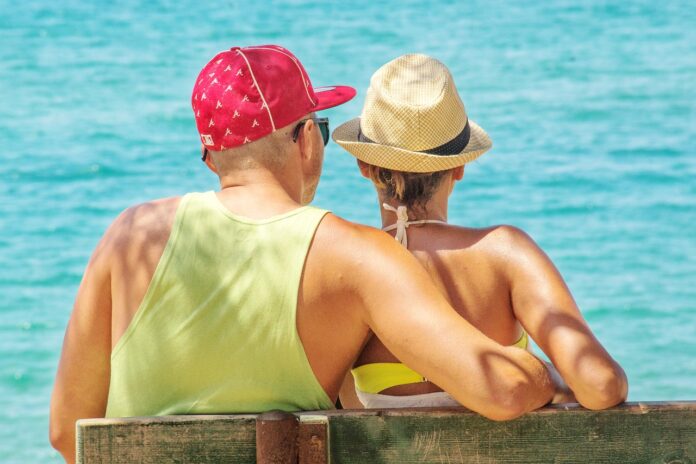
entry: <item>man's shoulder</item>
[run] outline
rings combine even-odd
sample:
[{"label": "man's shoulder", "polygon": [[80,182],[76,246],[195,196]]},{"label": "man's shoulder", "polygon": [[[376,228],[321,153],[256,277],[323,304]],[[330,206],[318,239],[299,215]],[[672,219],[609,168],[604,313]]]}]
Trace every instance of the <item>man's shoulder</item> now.
[{"label": "man's shoulder", "polygon": [[161,218],[161,215],[173,212],[175,212],[179,203],[183,197],[179,196],[171,197],[156,199],[133,205],[125,209],[121,214],[121,216],[126,216],[134,220],[147,221],[154,219]]},{"label": "man's shoulder", "polygon": [[168,198],[157,199],[130,206],[121,212],[106,231],[104,238],[118,246],[122,246],[135,240],[146,240],[150,238],[156,238],[162,235],[168,236],[173,224],[177,209],[182,197],[170,197]]},{"label": "man's shoulder", "polygon": [[360,270],[367,272],[369,268],[376,266],[388,266],[392,264],[397,264],[406,256],[410,257],[410,253],[395,241],[393,237],[381,230],[365,225],[352,222],[330,213],[326,215],[316,232],[312,247],[312,251],[322,256],[323,261],[330,262],[335,266],[339,265],[346,270]]},{"label": "man's shoulder", "polygon": [[315,240],[321,243],[325,241],[335,247],[345,247],[350,248],[356,246],[377,246],[374,244],[390,237],[385,232],[370,226],[352,222],[334,214],[329,212],[322,221],[317,231]]}]

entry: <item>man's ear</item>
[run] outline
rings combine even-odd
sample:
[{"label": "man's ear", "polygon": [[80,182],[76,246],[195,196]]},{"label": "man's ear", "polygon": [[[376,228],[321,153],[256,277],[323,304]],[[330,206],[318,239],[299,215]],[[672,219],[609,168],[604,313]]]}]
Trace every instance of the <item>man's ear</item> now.
[{"label": "man's ear", "polygon": [[[204,161],[206,165],[213,173],[218,174],[218,171],[212,159],[212,156],[210,151],[206,149],[205,145],[201,145],[201,152],[202,156],[206,156],[205,157]],[[206,154],[207,151],[207,156]]]},{"label": "man's ear", "polygon": [[459,181],[463,179],[464,173],[464,166],[460,166],[455,168],[452,170],[452,177],[454,181]]},{"label": "man's ear", "polygon": [[317,127],[313,120],[309,119],[302,125],[301,132],[298,138],[298,143],[302,160],[305,161],[310,160],[315,154],[316,135]]},{"label": "man's ear", "polygon": [[369,168],[368,164],[359,159],[356,158],[357,163],[362,176],[369,179],[370,177],[369,172]]}]

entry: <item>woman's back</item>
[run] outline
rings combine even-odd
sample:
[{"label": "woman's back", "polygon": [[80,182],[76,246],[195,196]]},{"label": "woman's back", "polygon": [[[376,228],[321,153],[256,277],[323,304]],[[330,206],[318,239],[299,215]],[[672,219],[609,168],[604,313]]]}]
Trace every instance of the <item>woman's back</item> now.
[{"label": "woman's back", "polygon": [[[408,248],[426,270],[437,286],[459,314],[490,338],[504,345],[515,345],[526,334],[514,315],[510,292],[510,282],[506,274],[506,257],[515,252],[506,241],[514,230],[506,225],[482,229],[465,228],[446,224],[426,224],[418,226],[410,226],[408,230]],[[377,337],[372,337],[354,366],[376,363],[399,363],[398,359],[387,350]],[[379,393],[395,395],[409,395],[439,391],[438,387],[429,382],[422,382],[390,387]]]},{"label": "woman's back", "polygon": [[[485,153],[493,145],[486,132],[469,117],[449,71],[441,62],[424,55],[404,55],[384,65],[372,75],[361,116],[339,126],[333,133],[334,140],[357,158],[360,172],[374,184],[382,211],[382,225],[389,229],[396,227],[396,238],[412,252],[462,317],[486,335],[502,344],[527,347],[526,331],[552,362],[583,406],[596,409],[611,406],[625,399],[627,390],[625,374],[593,335],[558,270],[538,246],[523,231],[506,226],[477,230],[446,225],[449,198],[456,183],[463,178],[465,165]],[[401,364],[373,336],[353,369],[358,394],[375,405],[399,406],[444,404],[446,398],[439,397],[438,388],[416,372]],[[481,351],[474,354],[492,365],[500,361]],[[483,382],[487,379],[472,378],[472,382]]]}]

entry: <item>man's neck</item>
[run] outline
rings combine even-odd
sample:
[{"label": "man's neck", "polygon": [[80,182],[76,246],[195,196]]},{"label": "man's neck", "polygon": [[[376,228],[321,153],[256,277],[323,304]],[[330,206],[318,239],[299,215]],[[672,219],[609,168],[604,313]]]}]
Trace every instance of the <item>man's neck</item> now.
[{"label": "man's neck", "polygon": [[264,169],[249,169],[227,173],[220,177],[220,191],[216,194],[225,207],[235,214],[256,219],[263,219],[298,208],[302,202],[302,181],[292,182],[292,176],[283,176]]}]

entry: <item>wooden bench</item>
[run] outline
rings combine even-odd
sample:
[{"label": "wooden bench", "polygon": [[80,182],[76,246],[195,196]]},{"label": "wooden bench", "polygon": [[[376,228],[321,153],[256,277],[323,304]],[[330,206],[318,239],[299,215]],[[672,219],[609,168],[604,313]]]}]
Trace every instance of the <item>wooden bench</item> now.
[{"label": "wooden bench", "polygon": [[293,414],[274,412],[257,415],[209,415],[80,420],[77,424],[77,463],[254,463],[467,463],[689,463],[696,464],[696,401],[664,403],[628,403],[605,411],[590,411],[576,405],[549,406],[509,422],[494,422],[461,408],[433,409],[340,410],[297,413]]}]

